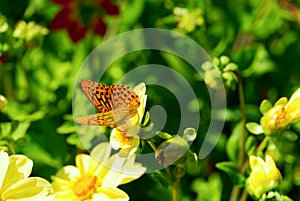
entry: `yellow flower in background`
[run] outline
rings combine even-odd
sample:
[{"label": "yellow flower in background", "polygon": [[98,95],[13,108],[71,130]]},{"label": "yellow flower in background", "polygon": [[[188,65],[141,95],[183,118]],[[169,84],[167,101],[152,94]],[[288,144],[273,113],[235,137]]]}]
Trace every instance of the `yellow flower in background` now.
[{"label": "yellow flower in background", "polygon": [[271,135],[271,134],[279,132],[283,130],[290,124],[300,119],[300,88],[294,92],[289,100],[285,97],[281,98],[276,102],[272,108],[267,111],[261,119],[260,123],[266,135]]},{"label": "yellow flower in background", "polygon": [[141,126],[141,122],[143,118],[145,112],[146,102],[147,101],[146,88],[145,83],[141,83],[135,87],[133,91],[134,93],[138,95],[140,103],[140,104],[137,110],[137,114],[132,117],[124,124],[123,125],[113,129],[110,136],[110,141],[112,148],[116,149],[121,149],[122,153],[126,153],[130,154],[134,153],[139,145],[139,141],[140,139],[138,134]]},{"label": "yellow flower in background", "polygon": [[114,200],[123,201],[129,200],[129,196],[123,191],[117,188],[120,184],[124,184],[132,181],[140,177],[147,170],[139,163],[135,163],[135,154],[128,158],[122,158],[117,154],[110,156],[111,152],[111,148],[109,143],[101,143],[94,148],[90,155],[80,154],[76,156],[76,166],[66,166],[59,170],[57,174],[51,178],[54,180],[52,184],[54,189],[55,199],[57,201],[110,201]]},{"label": "yellow flower in background", "polygon": [[33,163],[30,159],[23,155],[13,155],[9,156],[6,152],[0,150],[0,201],[15,201],[20,200],[18,201],[24,200],[29,201],[46,200],[48,201],[54,199],[50,194],[52,190],[51,184],[43,178],[35,177],[29,177],[32,171]]},{"label": "yellow flower in background", "polygon": [[250,194],[254,195],[256,198],[260,198],[264,193],[268,192],[273,189],[279,185],[282,179],[282,177],[280,171],[278,170],[274,161],[270,155],[266,155],[265,158],[265,162],[262,158],[254,156],[250,156],[249,160],[251,169],[250,175],[247,180],[247,190],[248,190]]},{"label": "yellow flower in background", "polygon": [[202,15],[202,10],[200,9],[196,9],[192,11],[189,11],[189,10],[185,8],[175,7],[174,11],[173,11],[176,17],[176,21],[178,22],[178,28],[181,29],[187,33],[192,32],[195,30],[196,26],[200,26],[204,24],[204,19]]}]

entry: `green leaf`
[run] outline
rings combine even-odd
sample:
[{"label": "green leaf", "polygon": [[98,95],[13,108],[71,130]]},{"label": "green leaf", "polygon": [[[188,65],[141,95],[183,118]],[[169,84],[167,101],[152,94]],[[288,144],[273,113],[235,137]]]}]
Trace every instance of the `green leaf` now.
[{"label": "green leaf", "polygon": [[29,121],[24,121],[19,123],[17,128],[16,128],[12,134],[12,138],[15,140],[17,140],[24,137],[31,124],[31,122]]},{"label": "green leaf", "polygon": [[290,131],[284,131],[283,133],[283,137],[290,141],[296,141],[298,139],[298,135],[294,132]]},{"label": "green leaf", "polygon": [[265,99],[261,102],[259,109],[262,114],[265,114],[268,110],[272,108],[272,104],[269,100]]},{"label": "green leaf", "polygon": [[233,130],[233,131],[228,140],[226,144],[226,152],[230,160],[236,162],[237,160],[239,148],[241,135],[242,124],[240,123],[238,123]]},{"label": "green leaf", "polygon": [[128,28],[134,25],[143,13],[145,5],[145,0],[135,0],[131,1],[128,1],[128,5],[127,5],[125,10],[123,12],[122,10],[121,23],[121,30],[124,31],[128,30]]},{"label": "green leaf", "polygon": [[166,140],[171,138],[173,136],[169,134],[168,133],[159,131],[158,133],[157,131],[157,134],[160,138],[165,139],[166,139]]},{"label": "green leaf", "polygon": [[56,129],[57,133],[62,134],[68,134],[76,132],[76,129],[74,125],[73,121],[67,121],[65,122],[60,126]]},{"label": "green leaf", "polygon": [[299,134],[300,134],[300,121],[298,121],[292,125],[292,129],[295,131]]},{"label": "green leaf", "polygon": [[253,134],[258,135],[263,133],[264,132],[260,124],[259,124],[255,122],[250,122],[246,124],[246,128],[249,129],[247,130]]},{"label": "green leaf", "polygon": [[196,153],[192,152],[193,151],[188,150],[187,154],[185,155],[187,155],[185,163],[186,171],[189,175],[198,175],[201,171],[202,169],[199,162],[199,159]]},{"label": "green leaf", "polygon": [[170,184],[167,178],[167,176],[160,171],[156,171],[152,172],[150,175],[149,173],[150,178],[154,180],[159,187],[161,185],[162,187],[169,186]]},{"label": "green leaf", "polygon": [[252,135],[250,135],[247,139],[245,145],[245,151],[248,155],[254,152],[257,146],[256,145],[256,138]]},{"label": "green leaf", "polygon": [[9,122],[3,122],[5,123],[1,123],[0,126],[0,135],[3,136],[8,136],[10,134],[11,130],[11,123]]},{"label": "green leaf", "polygon": [[191,185],[192,190],[197,193],[197,197],[196,201],[211,200],[216,201],[220,201],[222,197],[222,181],[220,175],[216,173],[210,175],[207,181],[205,179],[201,178],[199,178],[193,181]]},{"label": "green leaf", "polygon": [[233,183],[241,187],[243,187],[245,184],[246,179],[244,175],[241,173],[240,172],[234,162],[230,161],[225,161],[227,162],[220,162],[216,164],[216,167],[221,170],[228,174],[228,176],[232,179]]},{"label": "green leaf", "polygon": [[86,149],[82,143],[81,139],[79,138],[77,133],[73,133],[75,134],[71,134],[66,140],[68,144],[75,145],[76,147],[81,149],[84,150]]}]

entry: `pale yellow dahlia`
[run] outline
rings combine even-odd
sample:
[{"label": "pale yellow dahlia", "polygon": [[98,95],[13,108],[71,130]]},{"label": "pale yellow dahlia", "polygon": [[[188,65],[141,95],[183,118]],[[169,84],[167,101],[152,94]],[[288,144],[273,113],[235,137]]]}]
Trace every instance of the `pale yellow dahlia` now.
[{"label": "pale yellow dahlia", "polygon": [[8,154],[2,150],[0,153],[0,201],[32,201],[45,200],[49,201],[54,198],[50,194],[52,190],[51,184],[43,178],[35,177],[29,177],[32,171],[33,163],[30,159],[23,155],[14,155],[8,156]]},{"label": "pale yellow dahlia", "polygon": [[125,184],[140,177],[147,169],[140,164],[135,162],[135,154],[128,158],[120,158],[118,154],[111,155],[111,148],[109,143],[101,143],[94,148],[90,155],[80,154],[76,156],[76,166],[66,166],[59,170],[57,174],[51,178],[54,180],[52,184],[54,189],[55,199],[57,201],[125,201],[129,200],[129,196],[123,191],[117,188],[120,184]]},{"label": "pale yellow dahlia", "polygon": [[137,110],[137,114],[132,117],[128,120],[128,122],[121,126],[113,129],[110,136],[110,140],[111,146],[115,149],[121,149],[123,153],[127,153],[131,154],[134,153],[139,145],[140,138],[139,137],[139,132],[142,120],[145,112],[146,102],[147,101],[146,88],[145,83],[141,83],[135,87],[133,91],[134,93],[138,95],[140,103],[140,105]]}]

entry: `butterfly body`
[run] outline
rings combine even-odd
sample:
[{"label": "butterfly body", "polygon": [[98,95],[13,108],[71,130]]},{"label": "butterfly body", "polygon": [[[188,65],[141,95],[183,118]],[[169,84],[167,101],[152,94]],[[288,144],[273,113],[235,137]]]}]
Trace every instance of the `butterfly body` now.
[{"label": "butterfly body", "polygon": [[135,93],[131,91],[129,86],[122,84],[116,84],[109,86],[88,80],[81,80],[81,87],[84,93],[88,99],[95,107],[99,112],[95,114],[83,117],[79,117],[75,119],[76,122],[82,124],[90,125],[109,126],[114,128],[126,123],[130,118],[135,115],[140,104],[139,97]]}]

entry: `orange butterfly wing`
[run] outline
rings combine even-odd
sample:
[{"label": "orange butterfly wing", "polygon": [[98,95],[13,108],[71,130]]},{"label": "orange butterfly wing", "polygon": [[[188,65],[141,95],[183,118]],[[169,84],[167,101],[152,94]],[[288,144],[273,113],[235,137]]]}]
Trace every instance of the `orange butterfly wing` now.
[{"label": "orange butterfly wing", "polygon": [[135,93],[130,90],[130,87],[122,84],[116,84],[109,86],[102,84],[97,83],[89,80],[82,80],[81,83],[81,87],[83,91],[88,99],[97,109],[101,113],[97,113],[92,115],[81,117],[76,118],[75,120],[77,123],[89,125],[95,125],[115,127],[119,126],[123,124],[131,117],[135,115],[140,104],[139,98]]}]

